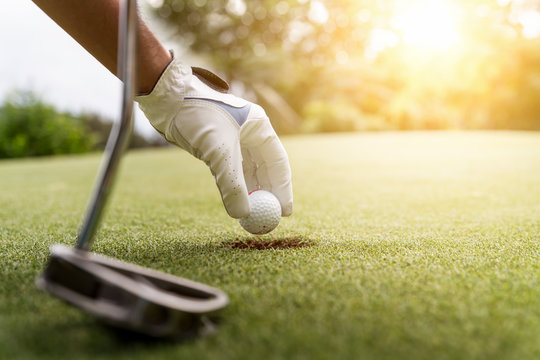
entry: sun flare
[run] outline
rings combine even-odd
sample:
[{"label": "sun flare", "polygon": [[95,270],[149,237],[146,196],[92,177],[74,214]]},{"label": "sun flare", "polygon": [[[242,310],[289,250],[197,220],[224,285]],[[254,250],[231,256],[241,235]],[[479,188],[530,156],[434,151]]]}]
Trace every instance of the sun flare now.
[{"label": "sun flare", "polygon": [[459,42],[459,34],[457,30],[457,19],[455,10],[446,0],[424,0],[410,5],[395,15],[394,20],[395,28],[401,32],[403,42],[408,45],[416,46],[431,50],[446,50]]}]

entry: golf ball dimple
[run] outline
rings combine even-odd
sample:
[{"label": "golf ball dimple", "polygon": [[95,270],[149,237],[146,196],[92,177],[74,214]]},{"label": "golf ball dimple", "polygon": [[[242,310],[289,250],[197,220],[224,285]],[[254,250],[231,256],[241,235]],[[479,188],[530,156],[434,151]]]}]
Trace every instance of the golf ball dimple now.
[{"label": "golf ball dimple", "polygon": [[268,233],[277,227],[281,218],[281,206],[277,198],[270,192],[263,190],[255,190],[249,194],[248,199],[249,201],[250,213],[248,217],[239,219],[240,225],[247,231],[253,234],[260,235]]}]

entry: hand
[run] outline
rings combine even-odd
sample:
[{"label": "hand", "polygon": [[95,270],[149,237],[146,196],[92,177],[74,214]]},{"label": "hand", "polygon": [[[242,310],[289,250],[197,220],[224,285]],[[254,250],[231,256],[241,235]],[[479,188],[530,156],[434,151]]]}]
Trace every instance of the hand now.
[{"label": "hand", "polygon": [[177,145],[206,163],[214,176],[227,212],[232,218],[243,218],[249,215],[248,192],[258,189],[263,189],[273,193],[280,202],[283,216],[291,216],[293,199],[292,195],[291,172],[287,155],[268,118],[262,107],[228,93],[228,84],[209,71],[201,68],[191,68],[174,59],[165,70],[160,79],[150,94],[136,97],[136,100],[152,125],[170,142]]}]

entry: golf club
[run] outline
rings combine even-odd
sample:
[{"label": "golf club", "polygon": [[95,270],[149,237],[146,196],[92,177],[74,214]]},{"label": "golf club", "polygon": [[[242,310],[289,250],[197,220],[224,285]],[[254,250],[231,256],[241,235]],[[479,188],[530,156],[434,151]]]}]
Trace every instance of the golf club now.
[{"label": "golf club", "polygon": [[133,104],[135,85],[137,5],[136,0],[124,0],[121,7],[120,15],[118,56],[119,60],[119,76],[123,83],[122,104],[120,121],[114,123],[105,151],[104,158],[89,205],[74,248],[58,245],[52,246],[48,263],[36,282],[38,287],[83,310],[94,315],[111,325],[155,337],[179,339],[189,336],[205,334],[215,329],[214,321],[219,311],[228,304],[228,296],[218,289],[196,282],[162,273],[118,260],[89,252],[97,228],[123,152],[129,140],[133,125]]}]

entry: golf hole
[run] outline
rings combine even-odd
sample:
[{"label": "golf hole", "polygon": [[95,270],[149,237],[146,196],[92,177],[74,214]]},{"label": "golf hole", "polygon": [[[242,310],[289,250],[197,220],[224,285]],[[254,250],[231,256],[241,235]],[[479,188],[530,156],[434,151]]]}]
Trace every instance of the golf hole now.
[{"label": "golf hole", "polygon": [[221,246],[232,249],[246,249],[257,250],[280,249],[299,248],[312,246],[314,241],[301,237],[290,237],[275,239],[252,237],[249,238],[239,238],[234,241],[221,243]]}]

